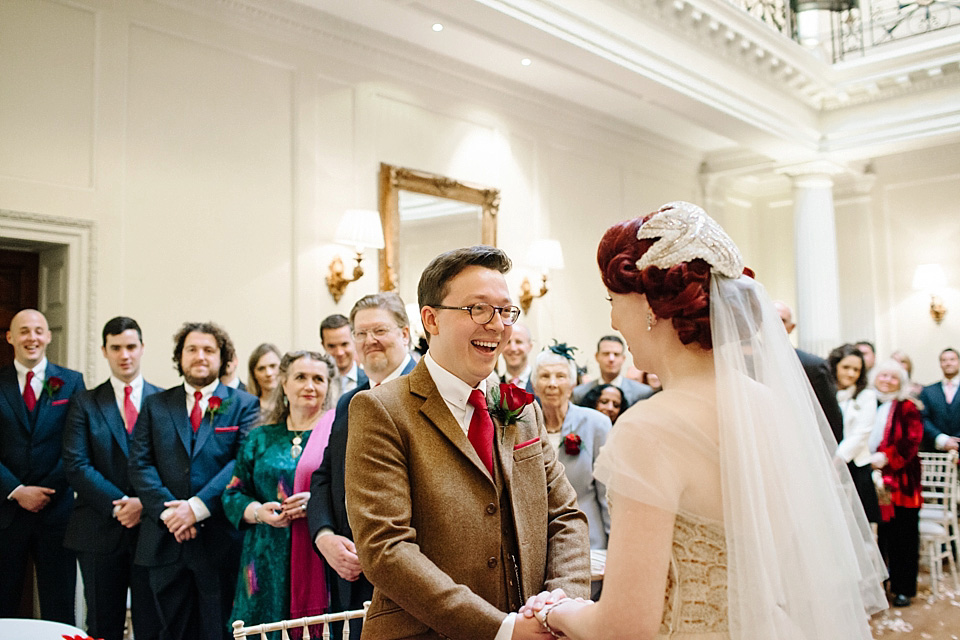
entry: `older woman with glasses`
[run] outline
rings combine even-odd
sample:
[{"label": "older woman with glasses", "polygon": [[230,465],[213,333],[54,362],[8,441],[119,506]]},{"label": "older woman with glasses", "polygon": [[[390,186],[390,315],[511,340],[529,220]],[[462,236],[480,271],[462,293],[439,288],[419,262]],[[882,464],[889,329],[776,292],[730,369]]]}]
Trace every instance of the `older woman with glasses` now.
[{"label": "older woman with glasses", "polygon": [[611,420],[600,411],[572,404],[571,398],[576,378],[576,365],[572,353],[573,349],[563,344],[555,344],[537,355],[531,376],[535,393],[541,404],[548,438],[558,450],[558,459],[564,466],[568,479],[576,491],[579,507],[587,515],[591,548],[606,549],[610,528],[610,518],[604,485],[596,480],[593,474],[594,464],[611,428]]}]

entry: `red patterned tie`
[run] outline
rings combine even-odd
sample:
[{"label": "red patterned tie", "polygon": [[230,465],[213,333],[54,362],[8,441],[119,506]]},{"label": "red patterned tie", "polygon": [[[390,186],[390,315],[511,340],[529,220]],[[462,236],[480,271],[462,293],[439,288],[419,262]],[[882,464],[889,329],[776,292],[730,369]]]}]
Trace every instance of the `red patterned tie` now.
[{"label": "red patterned tie", "polygon": [[202,414],[200,406],[200,402],[202,397],[202,391],[195,391],[194,395],[195,399],[195,403],[191,412],[190,418],[192,427],[195,433],[198,429],[202,420]]},{"label": "red patterned tie", "polygon": [[490,474],[493,475],[493,438],[494,432],[493,423],[488,411],[484,394],[476,388],[470,395],[467,402],[475,408],[468,430],[468,439],[474,447],[478,455]]},{"label": "red patterned tie", "polygon": [[124,417],[127,433],[131,435],[138,416],[138,411],[133,402],[131,395],[133,390],[131,385],[126,385],[124,388]]},{"label": "red patterned tie", "polygon": [[33,411],[37,402],[36,396],[32,385],[32,381],[35,375],[32,371],[28,371],[26,375],[26,383],[23,392],[23,397],[28,411]]}]

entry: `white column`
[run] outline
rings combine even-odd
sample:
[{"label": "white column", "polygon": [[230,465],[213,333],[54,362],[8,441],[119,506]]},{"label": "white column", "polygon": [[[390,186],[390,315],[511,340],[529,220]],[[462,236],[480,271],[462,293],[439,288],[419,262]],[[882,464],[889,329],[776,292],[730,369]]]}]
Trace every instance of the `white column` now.
[{"label": "white column", "polygon": [[800,349],[823,357],[833,348],[840,344],[839,278],[832,176],[827,172],[797,173],[789,172],[793,181],[794,203],[794,224],[797,296],[796,322]]}]

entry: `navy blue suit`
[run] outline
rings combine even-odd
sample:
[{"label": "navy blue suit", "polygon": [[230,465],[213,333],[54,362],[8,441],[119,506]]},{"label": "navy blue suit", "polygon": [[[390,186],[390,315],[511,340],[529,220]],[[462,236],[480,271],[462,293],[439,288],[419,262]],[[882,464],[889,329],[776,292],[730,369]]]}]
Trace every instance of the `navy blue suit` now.
[{"label": "navy blue suit", "polygon": [[[248,431],[259,416],[259,401],[250,394],[218,384],[214,395],[222,400],[221,410],[211,419],[209,409],[195,434],[192,429],[186,407],[186,394],[183,384],[153,395],[144,401],[134,432],[130,460],[130,478],[144,506],[135,562],[150,569],[150,582],[160,613],[163,638],[228,638],[227,626],[238,572],[241,535],[227,520],[222,509],[221,495],[232,475],[235,457]],[[197,538],[179,544],[160,519],[166,501],[187,499],[198,496],[212,515],[197,523]]]},{"label": "navy blue suit", "polygon": [[[145,568],[134,566],[133,560],[140,527],[126,528],[113,516],[114,500],[137,495],[129,478],[128,465],[130,436],[126,430],[111,382],[107,380],[96,388],[77,395],[67,414],[63,440],[63,456],[66,475],[76,494],[74,509],[68,522],[64,545],[76,551],[83,576],[87,607],[87,625],[90,636],[107,640],[120,640],[124,634],[127,588],[131,591],[132,619],[137,640],[151,640],[159,637],[159,620]],[[141,402],[162,389],[144,381]]]},{"label": "navy blue suit", "polygon": [[[85,389],[82,374],[47,362],[45,377],[47,386],[39,395],[33,412],[28,412],[20,390],[15,367],[11,364],[0,370],[0,500],[0,617],[17,617],[28,554],[33,554],[36,565],[41,615],[44,619],[75,624],[74,602],[76,563],[74,552],[63,548],[63,538],[74,497],[64,473],[61,454],[64,420],[74,395]],[[38,513],[28,511],[6,496],[20,485],[49,487],[56,491],[50,503]],[[49,388],[53,378],[59,378],[64,385],[53,394]]]},{"label": "navy blue suit", "polygon": [[[320,465],[311,476],[310,497],[307,510],[307,519],[312,541],[321,529],[330,528],[336,534],[353,540],[353,534],[347,519],[345,500],[345,462],[348,425],[348,411],[350,402],[357,393],[370,389],[369,381],[364,374],[362,383],[339,398],[329,439]],[[331,596],[331,611],[336,612],[353,610],[362,608],[364,602],[372,599],[373,587],[362,573],[354,583],[343,579],[327,565],[327,583]],[[359,638],[361,624],[359,620],[351,622],[351,638]],[[411,358],[401,375],[405,375],[414,369],[416,362]],[[332,636],[340,637],[341,623],[333,623]]]},{"label": "navy blue suit", "polygon": [[936,437],[942,434],[955,437],[960,437],[960,390],[955,394],[952,402],[947,404],[941,381],[925,387],[918,396],[924,406],[922,412],[924,420],[924,433],[925,447],[934,450]]}]

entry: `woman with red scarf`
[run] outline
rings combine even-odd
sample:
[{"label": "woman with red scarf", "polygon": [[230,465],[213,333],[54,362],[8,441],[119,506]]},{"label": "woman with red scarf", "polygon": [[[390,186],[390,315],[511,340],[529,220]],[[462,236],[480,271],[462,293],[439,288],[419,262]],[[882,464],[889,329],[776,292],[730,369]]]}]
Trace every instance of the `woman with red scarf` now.
[{"label": "woman with red scarf", "polygon": [[882,474],[881,503],[881,521],[878,527],[878,544],[888,564],[890,589],[893,595],[892,606],[907,607],[915,595],[919,562],[919,511],[922,504],[921,485],[921,463],[918,453],[923,434],[923,421],[918,405],[919,401],[910,397],[910,383],[906,370],[896,361],[891,359],[876,366],[871,373],[880,404],[874,429],[869,440],[870,449],[874,452],[871,463]]}]

